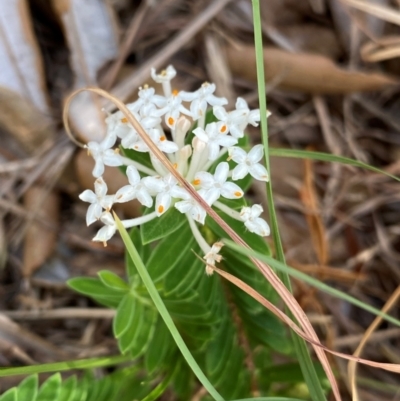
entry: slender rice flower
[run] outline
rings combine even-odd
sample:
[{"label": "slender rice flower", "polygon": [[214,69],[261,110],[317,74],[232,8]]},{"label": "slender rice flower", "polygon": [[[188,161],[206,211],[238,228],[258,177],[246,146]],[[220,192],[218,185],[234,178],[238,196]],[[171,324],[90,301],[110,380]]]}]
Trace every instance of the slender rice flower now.
[{"label": "slender rice flower", "polygon": [[[152,68],[151,75],[155,82],[163,86],[164,96],[156,94],[154,89],[146,85],[138,91],[138,100],[126,106],[138,121],[153,144],[168,157],[177,172],[183,176],[208,206],[219,209],[231,217],[242,222],[250,232],[263,236],[270,234],[268,224],[261,218],[262,206],[243,207],[240,213],[234,208],[229,207],[221,197],[234,201],[244,196],[244,190],[235,182],[249,174],[255,179],[268,182],[268,172],[261,163],[263,148],[259,144],[247,152],[238,146],[238,142],[248,125],[257,125],[260,119],[260,110],[250,110],[244,99],[238,98],[235,109],[227,112],[223,106],[227,104],[227,99],[214,96],[216,85],[205,83],[195,92],[171,91],[171,81],[176,75],[175,69],[170,66],[159,74]],[[111,211],[114,203],[124,203],[136,199],[146,208],[154,208],[138,218],[120,221],[125,228],[141,225],[162,216],[173,207],[185,216],[193,234],[204,255],[207,274],[213,274],[212,266],[221,261],[220,251],[223,243],[218,242],[210,246],[197,226],[206,224],[205,204],[197,201],[187,190],[179,185],[177,180],[154,154],[139,134],[131,125],[122,112],[118,111],[106,117],[107,135],[100,143],[90,141],[86,147],[96,162],[92,173],[96,179],[94,192],[88,189],[79,196],[84,201],[90,203],[85,220],[89,226],[96,221],[103,223],[93,240],[107,243],[117,230]],[[102,177],[105,166],[127,166],[126,173],[129,183],[110,195],[107,194],[107,186]],[[214,115],[213,122],[207,123],[206,115],[208,106],[213,107]],[[221,160],[229,151],[229,157],[236,165],[231,169],[230,164]],[[119,146],[132,151],[125,154],[131,158],[119,156]],[[192,128],[189,118],[196,121]],[[162,124],[163,119],[167,128]]]},{"label": "slender rice flower", "polygon": [[233,147],[228,150],[229,155],[229,159],[237,163],[237,166],[233,169],[232,174],[232,180],[238,180],[244,178],[248,174],[252,175],[255,179],[268,182],[269,178],[268,173],[266,169],[263,165],[259,163],[263,156],[263,145],[256,145],[247,153],[241,148],[237,147]]},{"label": "slender rice flower", "polygon": [[95,188],[95,193],[91,190],[86,190],[78,196],[79,198],[85,202],[90,203],[86,216],[86,222],[88,226],[90,225],[99,219],[104,209],[108,210],[112,207],[114,200],[114,196],[106,195],[108,190],[107,186],[105,182],[101,176],[95,180],[94,186]]},{"label": "slender rice flower", "polygon": [[259,205],[254,205],[251,207],[245,207],[240,211],[240,216],[246,227],[249,231],[258,235],[262,236],[266,236],[270,235],[270,228],[266,221],[260,217],[259,217],[263,211],[263,208]]}]

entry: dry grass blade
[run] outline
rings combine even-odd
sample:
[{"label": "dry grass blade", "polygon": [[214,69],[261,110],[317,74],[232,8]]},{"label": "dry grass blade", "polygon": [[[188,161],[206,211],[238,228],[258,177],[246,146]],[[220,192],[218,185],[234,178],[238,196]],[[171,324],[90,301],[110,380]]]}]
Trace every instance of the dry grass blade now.
[{"label": "dry grass blade", "polygon": [[389,371],[397,373],[400,373],[400,364],[396,364],[380,363],[363,359],[353,355],[346,354],[332,350],[322,344],[318,341],[316,341],[305,334],[290,318],[251,287],[236,277],[214,266],[210,266],[213,270],[229,281],[233,284],[240,288],[277,316],[282,321],[292,329],[301,337],[315,347],[314,349],[318,348],[334,355],[348,360]]},{"label": "dry grass blade", "polygon": [[381,5],[376,3],[368,2],[364,0],[340,0],[344,3],[359,10],[363,11],[386,21],[391,22],[395,24],[400,25],[400,12],[392,8]]},{"label": "dry grass blade", "polygon": [[[380,316],[377,316],[369,327],[364,334],[356,350],[353,355],[357,357],[360,355],[365,345],[373,333],[380,323],[382,319]],[[352,396],[353,401],[358,401],[360,400],[357,388],[356,381],[356,373],[357,365],[355,361],[350,361],[348,367],[349,382],[350,384]],[[388,312],[395,303],[396,303],[400,296],[400,285],[386,303],[382,309],[382,312]]]},{"label": "dry grass blade", "polygon": [[362,46],[360,51],[362,59],[367,62],[377,62],[390,59],[395,58],[400,56],[400,37],[393,37],[389,38],[380,39],[379,42],[369,42]]},{"label": "dry grass blade", "polygon": [[[113,102],[125,116],[128,121],[139,134],[141,138],[157,158],[162,162],[165,167],[177,180],[182,186],[207,213],[232,239],[236,243],[250,250],[250,246],[242,240],[242,239],[203,199],[192,186],[175,169],[169,160],[165,155],[153,142],[136,119],[123,102],[103,90],[96,88],[78,89],[68,97],[66,101],[63,113],[63,119],[66,131],[70,133],[70,127],[68,119],[69,107],[74,96],[86,90],[100,95]],[[253,262],[263,273],[270,283],[275,289],[304,330],[314,348],[331,384],[336,399],[341,400],[337,383],[334,375],[324,351],[313,343],[319,343],[318,337],[315,331],[301,307],[291,293],[271,268],[265,264],[254,258],[250,258]]]}]

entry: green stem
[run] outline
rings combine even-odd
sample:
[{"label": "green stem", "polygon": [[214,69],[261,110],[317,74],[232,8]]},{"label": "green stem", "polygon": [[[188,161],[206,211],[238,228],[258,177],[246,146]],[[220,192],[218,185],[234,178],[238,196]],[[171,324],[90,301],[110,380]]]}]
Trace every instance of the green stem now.
[{"label": "green stem", "polygon": [[[261,129],[265,155],[265,163],[270,176],[271,174],[269,158],[268,133],[267,118],[266,112],[267,108],[265,87],[264,64],[264,59],[262,39],[261,18],[260,13],[259,0],[252,0],[255,45],[258,89],[261,120]],[[306,345],[305,341],[292,332],[292,337],[303,375],[310,391],[310,395],[314,401],[322,401],[326,399]],[[271,181],[266,183],[266,188],[270,220],[277,257],[280,262],[285,263],[285,258],[276,214],[274,206],[273,194]],[[289,277],[287,273],[280,273],[280,278],[288,289],[292,291]]]}]

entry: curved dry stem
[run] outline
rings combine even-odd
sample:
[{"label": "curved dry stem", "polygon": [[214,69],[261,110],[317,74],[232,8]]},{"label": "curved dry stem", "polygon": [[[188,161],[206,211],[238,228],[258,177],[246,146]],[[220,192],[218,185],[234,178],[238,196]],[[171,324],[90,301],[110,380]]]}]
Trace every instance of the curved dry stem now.
[{"label": "curved dry stem", "polygon": [[[63,114],[63,118],[66,130],[71,138],[72,136],[68,121],[68,113],[70,104],[74,96],[83,91],[89,91],[100,95],[113,102],[124,115],[128,121],[139,134],[150,150],[163,164],[166,168],[188,192],[193,198],[199,204],[216,223],[220,225],[233,241],[242,246],[250,249],[250,247],[203,199],[195,190],[191,184],[175,169],[169,160],[161,150],[156,146],[136,119],[123,102],[103,90],[98,88],[89,87],[79,89],[72,93],[67,99]],[[301,307],[291,293],[282,282],[273,270],[267,265],[252,257],[252,261],[263,274],[278,293],[289,309],[302,327],[307,338],[305,338],[313,347],[319,359],[330,382],[336,399],[341,401],[338,386],[324,349],[315,344],[320,342],[318,337],[310,322]]]},{"label": "curved dry stem", "polygon": [[[356,375],[357,365],[355,360],[350,359],[348,366],[348,370],[349,382],[353,401],[359,401],[359,397],[356,382]],[[370,336],[375,330],[378,326],[382,320],[383,317],[377,316],[364,334],[364,335],[359,345],[353,354],[354,357],[358,357],[361,353]],[[400,285],[386,303],[382,309],[382,312],[388,312],[391,308],[397,301],[400,296]],[[399,366],[398,364],[393,366]]]},{"label": "curved dry stem", "polygon": [[[396,373],[400,373],[400,365],[396,364],[380,363],[360,358],[356,355],[350,355],[335,351],[330,349],[318,341],[315,341],[306,335],[305,332],[300,329],[293,320],[292,320],[283,312],[252,288],[241,280],[227,272],[211,265],[207,265],[220,275],[244,291],[269,310],[283,322],[286,324],[302,338],[311,344],[331,354],[348,360],[354,364],[359,363]],[[400,286],[394,295],[390,299],[385,307],[390,308],[400,295]]]}]

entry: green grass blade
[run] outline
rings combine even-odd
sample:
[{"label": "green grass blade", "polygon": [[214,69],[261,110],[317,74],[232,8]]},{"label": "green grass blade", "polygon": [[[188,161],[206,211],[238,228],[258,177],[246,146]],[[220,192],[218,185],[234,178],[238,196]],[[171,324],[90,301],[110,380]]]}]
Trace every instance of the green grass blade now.
[{"label": "green grass blade", "polygon": [[395,325],[400,327],[400,321],[393,317],[339,290],[335,289],[316,279],[274,259],[261,253],[248,249],[244,248],[229,240],[223,240],[228,247],[243,255],[255,258],[269,265],[276,270],[284,272],[293,277],[303,281],[319,290],[341,299],[384,319],[389,322],[393,323]]},{"label": "green grass blade", "polygon": [[169,330],[186,361],[193,371],[193,372],[209,393],[216,401],[224,401],[223,398],[212,385],[202,371],[184,342],[158,292],[149,274],[127,232],[116,215],[114,215],[117,226],[127,250],[131,258],[137,269],[139,274],[149,293],[158,311],[162,317]]},{"label": "green grass blade", "polygon": [[17,375],[26,375],[40,373],[47,373],[71,370],[74,369],[93,369],[95,368],[111,366],[130,361],[132,359],[128,356],[117,355],[115,356],[77,360],[53,363],[10,368],[0,368],[0,377],[3,377]]},{"label": "green grass blade", "polygon": [[385,171],[370,165],[351,158],[344,157],[321,152],[302,150],[296,149],[274,148],[270,148],[269,151],[270,156],[293,158],[308,159],[321,161],[328,162],[333,162],[365,169],[388,176],[389,177],[398,181],[400,181],[400,178]]},{"label": "green grass blade", "polygon": [[[266,101],[264,67],[262,37],[261,20],[259,0],[252,0],[253,10],[253,19],[256,57],[257,77],[261,124],[262,137],[265,154],[265,161],[267,169],[271,176],[269,157],[268,134],[268,129],[266,115],[267,106]],[[314,367],[305,341],[292,332],[293,342],[306,383],[313,401],[321,401],[326,400],[320,381]],[[272,186],[271,182],[267,182],[266,188],[271,228],[278,259],[283,263],[285,263],[283,248],[279,232],[279,228],[276,214],[274,204]],[[281,279],[287,288],[291,291],[291,286],[289,277],[286,273],[282,273]]]}]

